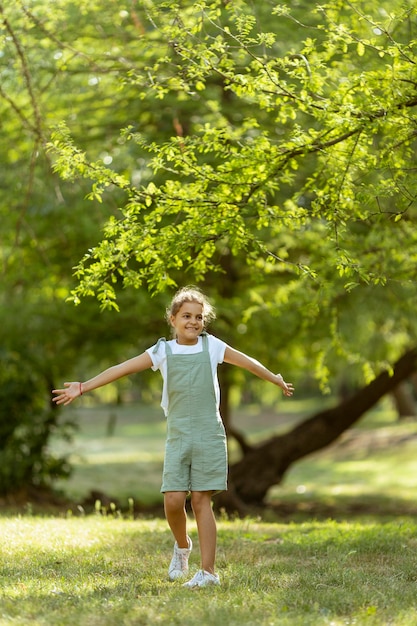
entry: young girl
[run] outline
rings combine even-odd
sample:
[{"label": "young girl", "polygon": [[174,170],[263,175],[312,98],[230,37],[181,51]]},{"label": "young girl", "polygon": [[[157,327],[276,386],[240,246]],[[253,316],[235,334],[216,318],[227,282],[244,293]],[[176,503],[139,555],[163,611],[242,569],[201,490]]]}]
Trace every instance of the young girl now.
[{"label": "young girl", "polygon": [[192,540],[187,534],[187,519],[185,505],[187,494],[191,492],[191,503],[197,526],[201,558],[201,569],[184,586],[192,589],[221,583],[215,571],[215,561],[217,529],[211,503],[212,495],[227,488],[227,452],[225,431],[219,411],[220,395],[217,373],[218,364],[225,362],[248,370],[257,376],[281,387],[286,396],[293,395],[293,384],[285,382],[280,374],[274,374],[257,361],[205,332],[205,328],[215,317],[214,310],[202,292],[193,287],[185,287],[176,293],[167,312],[167,320],[173,330],[174,339],[167,341],[162,338],[153,346],[140,355],[107,369],[85,382],[67,382],[64,389],[53,390],[55,404],[67,405],[83,394],[125,376],[150,368],[161,371],[163,381],[162,406],[167,417],[167,432],[162,487],[165,515],[175,539],[174,550],[168,573],[170,580],[182,579],[188,572],[188,559],[192,549]]}]

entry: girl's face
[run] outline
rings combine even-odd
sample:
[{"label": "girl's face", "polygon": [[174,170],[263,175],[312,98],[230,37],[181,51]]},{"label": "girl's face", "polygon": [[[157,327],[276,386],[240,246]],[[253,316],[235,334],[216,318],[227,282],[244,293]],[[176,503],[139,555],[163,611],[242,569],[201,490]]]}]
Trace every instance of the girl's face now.
[{"label": "girl's face", "polygon": [[203,330],[204,326],[203,310],[203,306],[196,302],[184,302],[181,306],[177,313],[175,315],[171,315],[170,320],[171,324],[175,331],[177,341],[179,344],[190,345],[196,344],[199,336]]}]

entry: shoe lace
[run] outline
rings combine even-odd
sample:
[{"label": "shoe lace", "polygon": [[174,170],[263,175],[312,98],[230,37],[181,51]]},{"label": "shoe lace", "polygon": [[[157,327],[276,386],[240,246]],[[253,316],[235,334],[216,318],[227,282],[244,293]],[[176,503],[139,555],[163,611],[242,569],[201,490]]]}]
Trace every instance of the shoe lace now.
[{"label": "shoe lace", "polygon": [[184,553],[179,553],[178,556],[178,560],[181,567],[181,569],[187,565],[188,561],[188,554]]},{"label": "shoe lace", "polygon": [[174,569],[178,569],[182,570],[185,569],[188,563],[188,552],[181,552],[177,549],[176,548],[174,555],[174,560],[173,564],[171,568]]},{"label": "shoe lace", "polygon": [[195,575],[194,578],[194,582],[197,583],[198,583],[204,580],[205,576],[205,572],[203,570],[199,570]]}]

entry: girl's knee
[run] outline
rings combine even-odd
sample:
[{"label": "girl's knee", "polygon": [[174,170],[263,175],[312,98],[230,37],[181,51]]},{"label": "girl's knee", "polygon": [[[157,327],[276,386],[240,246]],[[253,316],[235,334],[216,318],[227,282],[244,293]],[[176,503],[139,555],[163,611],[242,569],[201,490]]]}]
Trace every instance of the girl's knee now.
[{"label": "girl's knee", "polygon": [[198,513],[200,511],[205,508],[211,508],[212,504],[211,505],[212,491],[205,491],[203,492],[191,492],[191,504],[194,514]]},{"label": "girl's knee", "polygon": [[165,509],[171,511],[184,509],[185,504],[186,494],[182,492],[166,492],[164,495],[164,503]]}]

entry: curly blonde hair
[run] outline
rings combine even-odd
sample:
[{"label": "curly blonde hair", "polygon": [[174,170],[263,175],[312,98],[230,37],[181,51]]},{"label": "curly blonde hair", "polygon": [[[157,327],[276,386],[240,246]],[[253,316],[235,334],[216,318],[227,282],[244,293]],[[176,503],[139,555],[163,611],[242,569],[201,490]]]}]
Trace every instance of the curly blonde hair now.
[{"label": "curly blonde hair", "polygon": [[170,323],[170,317],[176,315],[183,304],[187,302],[196,302],[202,305],[203,309],[203,313],[204,329],[208,326],[210,322],[216,318],[215,310],[203,292],[197,287],[191,285],[182,288],[177,291],[172,300],[169,307],[166,310],[166,319],[169,325]]}]

